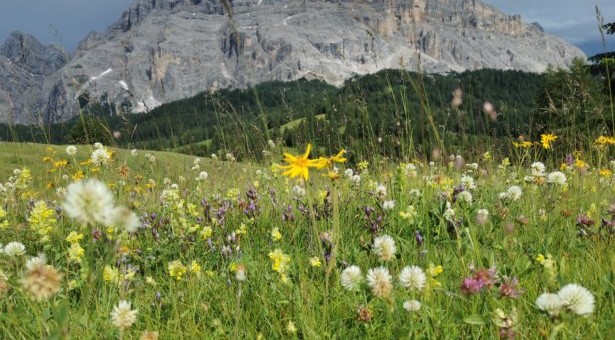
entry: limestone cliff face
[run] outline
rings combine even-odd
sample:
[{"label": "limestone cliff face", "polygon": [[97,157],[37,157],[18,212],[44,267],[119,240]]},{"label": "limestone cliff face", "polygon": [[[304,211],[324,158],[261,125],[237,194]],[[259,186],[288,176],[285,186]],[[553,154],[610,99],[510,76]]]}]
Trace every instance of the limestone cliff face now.
[{"label": "limestone cliff face", "polygon": [[45,78],[56,72],[68,62],[70,56],[57,46],[44,46],[32,36],[21,32],[16,31],[11,33],[5,42],[0,47],[0,122],[19,123],[37,121],[41,112],[40,107],[43,103],[41,95]]},{"label": "limestone cliff face", "polygon": [[86,93],[91,97],[125,104],[132,112],[141,112],[166,102],[193,95],[201,91],[230,87],[243,87],[269,80],[293,80],[301,77],[318,78],[337,85],[353,75],[372,73],[384,68],[422,69],[427,72],[443,72],[482,68],[515,69],[538,72],[544,71],[548,65],[565,66],[575,57],[585,57],[580,50],[542,31],[538,25],[524,23],[519,16],[507,15],[477,0],[138,0],[104,33],[92,33],[82,41],[70,62],[51,74],[45,74],[36,106],[25,103],[16,112],[29,110],[45,121],[50,122],[67,119],[77,112],[77,98]]}]

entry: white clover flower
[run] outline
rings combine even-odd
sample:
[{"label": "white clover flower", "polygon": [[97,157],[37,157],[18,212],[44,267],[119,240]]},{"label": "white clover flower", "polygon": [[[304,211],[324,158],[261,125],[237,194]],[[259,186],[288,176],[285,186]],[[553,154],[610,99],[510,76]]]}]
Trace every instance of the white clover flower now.
[{"label": "white clover flower", "polygon": [[136,149],[132,149],[131,151],[131,155],[134,157],[138,155],[138,150]]},{"label": "white clover flower", "polygon": [[201,171],[199,174],[198,178],[197,176],[197,181],[203,181],[207,180],[208,176],[208,173],[204,171]]},{"label": "white clover flower", "polygon": [[94,148],[97,150],[102,149],[104,148],[103,144],[102,144],[98,142],[97,141],[94,145]]},{"label": "white clover flower", "polygon": [[397,251],[394,239],[388,235],[383,235],[374,239],[373,247],[373,251],[377,256],[380,261],[384,262],[393,260]]},{"label": "white clover flower", "polygon": [[449,207],[445,210],[445,211],[443,215],[444,219],[451,222],[454,222],[454,219],[456,214],[455,210]]},{"label": "white clover flower", "polygon": [[4,254],[10,257],[16,257],[24,255],[26,252],[25,247],[22,243],[17,241],[13,241],[5,245],[3,250]]},{"label": "white clover flower", "polygon": [[476,220],[479,225],[484,225],[488,221],[489,215],[489,211],[486,209],[478,209],[477,211]]},{"label": "white clover flower", "polygon": [[380,197],[382,198],[386,197],[387,193],[387,187],[382,184],[378,184],[376,188],[376,194]]},{"label": "white clover flower", "polygon": [[292,189],[293,194],[298,197],[304,197],[306,193],[305,188],[302,187],[298,185],[295,185]]},{"label": "white clover flower", "polygon": [[424,288],[427,281],[426,275],[422,268],[415,266],[407,266],[402,269],[399,275],[399,282],[403,287],[412,291],[420,291]]},{"label": "white clover flower", "polygon": [[132,310],[130,302],[123,300],[114,307],[111,313],[111,318],[112,324],[121,330],[128,328],[135,323],[137,318],[138,310]]},{"label": "white clover flower", "polygon": [[557,294],[565,308],[578,315],[584,316],[593,313],[594,307],[594,296],[589,290],[577,284],[567,284],[559,290]]},{"label": "white clover flower", "polygon": [[516,201],[520,199],[522,195],[522,191],[521,187],[514,185],[510,187],[504,192],[499,194],[499,198],[505,200]]},{"label": "white clover flower", "polygon": [[111,157],[111,156],[110,152],[103,147],[99,148],[97,148],[92,152],[91,157],[91,161],[94,165],[99,166],[106,165],[108,164]]},{"label": "white clover flower", "polygon": [[458,201],[461,202],[468,204],[472,204],[473,200],[473,198],[472,194],[468,191],[462,191],[464,192],[460,192],[457,196]]},{"label": "white clover flower", "polygon": [[546,168],[544,164],[541,162],[535,162],[531,164],[530,169],[531,167],[531,172],[533,176],[543,177],[545,173]]},{"label": "white clover flower", "polygon": [[351,265],[353,266],[348,267],[342,271],[341,276],[341,284],[345,289],[350,290],[354,290],[359,287],[363,279],[361,271],[359,267],[355,265]]},{"label": "white clover flower", "polygon": [[388,270],[384,267],[379,267],[377,268],[373,268],[368,271],[367,278],[366,276],[368,285],[371,289],[373,295],[377,297],[385,297],[389,295],[392,289],[392,277]]},{"label": "white clover flower", "polygon": [[212,152],[211,157],[213,160],[217,160],[218,158],[216,154],[214,152],[213,154]]},{"label": "white clover flower", "polygon": [[467,190],[472,190],[476,188],[476,185],[473,177],[463,174],[460,181],[463,187]]},{"label": "white clover flower", "polygon": [[516,201],[520,199],[522,195],[522,191],[521,187],[517,186],[510,186],[508,190],[509,196],[512,201]]},{"label": "white clover flower", "polygon": [[200,165],[201,161],[202,160],[198,157],[196,157],[193,161],[193,165]]},{"label": "white clover flower", "polygon": [[77,148],[73,145],[68,145],[65,150],[68,155],[70,156],[74,156],[77,152]]},{"label": "white clover flower", "polygon": [[553,184],[561,185],[565,185],[567,181],[566,175],[563,172],[559,171],[555,171],[550,173],[549,173],[547,177],[547,182]]},{"label": "white clover flower", "polygon": [[419,311],[421,307],[421,303],[419,301],[415,300],[404,301],[403,307],[406,311],[411,312],[415,312]]},{"label": "white clover flower", "polygon": [[141,224],[139,217],[131,210],[125,207],[115,207],[111,212],[109,219],[110,223],[109,224],[116,227],[121,228],[125,230],[130,233],[133,233],[137,231]]},{"label": "white clover flower", "polygon": [[546,293],[542,293],[537,299],[535,303],[538,308],[543,311],[547,312],[551,316],[558,316],[563,306],[562,299],[556,294]]},{"label": "white clover flower", "polygon": [[388,200],[383,203],[383,209],[386,210],[391,210],[395,208],[395,201],[393,200]]},{"label": "white clover flower", "polygon": [[47,262],[46,255],[42,253],[35,257],[32,257],[26,261],[26,262],[25,266],[27,270],[31,270],[33,268],[37,266],[42,266],[46,265]]},{"label": "white clover flower", "polygon": [[349,179],[355,184],[359,184],[361,181],[361,176],[357,174],[355,175],[354,175]]},{"label": "white clover flower", "polygon": [[82,224],[91,226],[98,223],[108,225],[110,221],[107,217],[111,216],[114,206],[114,196],[104,183],[94,179],[90,179],[73,183],[68,186],[64,202],[62,206],[66,214],[70,217],[76,220]]},{"label": "white clover flower", "polygon": [[422,194],[420,190],[416,189],[411,189],[409,192],[409,194],[410,198],[414,199],[418,199],[422,197]]},{"label": "white clover flower", "polygon": [[468,163],[470,164],[466,164],[466,168],[467,167],[472,170],[475,171],[477,170],[479,166],[478,163]]},{"label": "white clover flower", "polygon": [[346,169],[344,172],[344,176],[348,178],[350,178],[354,175],[354,171],[351,169]]},{"label": "white clover flower", "polygon": [[247,277],[247,275],[245,267],[243,265],[239,265],[235,273],[235,279],[240,282],[246,281]]}]

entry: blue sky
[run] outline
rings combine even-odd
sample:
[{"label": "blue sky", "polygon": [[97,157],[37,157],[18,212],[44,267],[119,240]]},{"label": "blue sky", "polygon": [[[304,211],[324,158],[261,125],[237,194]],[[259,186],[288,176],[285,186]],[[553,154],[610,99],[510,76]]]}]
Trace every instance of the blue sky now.
[{"label": "blue sky", "polygon": [[[104,31],[107,26],[116,21],[133,0],[0,0],[0,43],[12,30],[20,30],[34,35],[45,44],[53,42],[61,44],[72,52],[78,43],[90,30]],[[607,22],[615,20],[615,1],[609,0],[482,0],[487,3],[492,4],[509,14],[521,14],[526,22],[538,21],[549,33],[555,34],[584,49],[587,54],[591,55],[601,51],[601,39],[597,29],[594,6],[597,5],[601,8]],[[615,50],[615,36],[609,36],[608,49]]]}]

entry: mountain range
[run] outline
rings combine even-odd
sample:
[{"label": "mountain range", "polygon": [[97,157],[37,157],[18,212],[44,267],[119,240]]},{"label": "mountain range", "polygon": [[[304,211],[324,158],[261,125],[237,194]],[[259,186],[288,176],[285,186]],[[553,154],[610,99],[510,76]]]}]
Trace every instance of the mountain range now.
[{"label": "mountain range", "polygon": [[162,104],[209,90],[246,87],[270,80],[321,79],[337,86],[352,76],[373,73],[385,68],[396,68],[435,73],[457,72],[485,68],[544,72],[549,66],[566,67],[575,58],[585,58],[584,53],[577,48],[543,31],[538,23],[525,23],[519,15],[509,15],[477,0],[137,0],[104,33],[92,32],[80,42],[74,53],[67,53],[57,46],[44,46],[33,37],[23,32],[13,32],[0,47],[0,122],[17,123],[51,123],[64,121],[78,114],[89,103],[105,103],[110,109],[108,114],[145,112]]}]

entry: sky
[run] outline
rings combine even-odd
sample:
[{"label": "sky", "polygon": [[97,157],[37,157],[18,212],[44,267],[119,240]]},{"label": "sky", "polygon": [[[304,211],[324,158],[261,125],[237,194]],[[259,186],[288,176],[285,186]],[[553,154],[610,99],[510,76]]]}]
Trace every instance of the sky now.
[{"label": "sky", "polygon": [[[120,17],[123,11],[128,8],[132,0],[0,0],[0,42],[4,41],[11,31],[20,30],[33,35],[45,44],[54,43],[62,45],[69,51],[73,51],[80,40],[93,30],[103,31]],[[580,47],[589,55],[602,52],[601,38],[598,30],[594,6],[599,5],[607,23],[615,21],[615,1],[611,0],[483,0],[483,2],[494,5],[508,14],[521,14],[525,22],[539,22],[545,31],[556,35]],[[615,50],[615,36],[607,36],[607,50]]]}]

